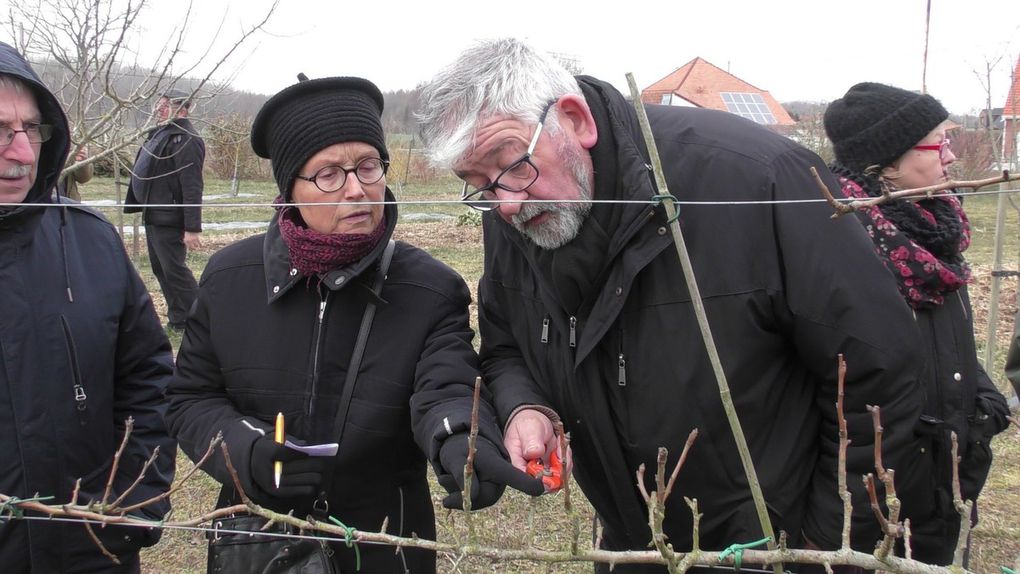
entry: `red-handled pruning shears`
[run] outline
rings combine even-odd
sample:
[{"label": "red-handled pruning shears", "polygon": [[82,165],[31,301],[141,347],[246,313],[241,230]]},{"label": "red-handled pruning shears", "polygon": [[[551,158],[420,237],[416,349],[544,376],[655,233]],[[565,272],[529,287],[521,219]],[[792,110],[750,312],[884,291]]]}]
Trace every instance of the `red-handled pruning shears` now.
[{"label": "red-handled pruning shears", "polygon": [[551,454],[548,466],[543,465],[541,459],[536,459],[528,461],[526,468],[529,475],[536,478],[541,478],[545,487],[547,492],[551,492],[559,490],[563,485],[563,481],[562,477],[563,467],[562,463],[555,449]]}]

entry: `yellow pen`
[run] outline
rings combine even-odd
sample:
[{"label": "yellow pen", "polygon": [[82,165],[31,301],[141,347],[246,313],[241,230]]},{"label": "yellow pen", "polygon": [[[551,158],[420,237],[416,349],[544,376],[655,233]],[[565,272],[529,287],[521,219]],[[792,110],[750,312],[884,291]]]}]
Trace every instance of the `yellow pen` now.
[{"label": "yellow pen", "polygon": [[[285,440],[285,425],[283,412],[278,412],[275,422],[275,442],[279,444],[284,444]],[[274,480],[276,488],[279,488],[283,465],[282,461],[278,460],[274,462]]]}]

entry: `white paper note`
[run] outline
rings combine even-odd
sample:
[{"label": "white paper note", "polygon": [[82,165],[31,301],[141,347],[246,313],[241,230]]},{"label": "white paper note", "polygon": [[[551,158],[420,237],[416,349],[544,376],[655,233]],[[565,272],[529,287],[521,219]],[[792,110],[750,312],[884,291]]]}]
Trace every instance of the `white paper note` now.
[{"label": "white paper note", "polygon": [[338,449],[338,443],[330,443],[311,445],[297,445],[288,440],[284,443],[286,447],[303,453],[309,456],[336,456]]}]

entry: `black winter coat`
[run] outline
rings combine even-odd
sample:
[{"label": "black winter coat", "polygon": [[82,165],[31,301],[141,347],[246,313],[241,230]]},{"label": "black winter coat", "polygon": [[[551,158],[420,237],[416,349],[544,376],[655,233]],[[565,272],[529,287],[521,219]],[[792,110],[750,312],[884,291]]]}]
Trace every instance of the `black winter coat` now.
[{"label": "black winter coat", "polygon": [[[168,490],[173,474],[176,448],[163,423],[163,391],[172,369],[171,349],[146,289],[126,253],[117,232],[99,213],[63,199],[61,208],[19,207],[0,215],[0,445],[0,493],[25,498],[36,495],[53,496],[53,503],[70,502],[77,478],[82,480],[77,502],[101,501],[114,454],[122,440],[127,417],[134,418],[134,430],[119,463],[110,502],[127,490],[140,473],[143,464],[157,446],[161,454],[126,500],[129,505]],[[122,572],[92,542],[82,525],[5,519],[0,522],[0,564],[4,572]],[[54,136],[42,145],[37,177],[25,203],[48,203],[68,148],[68,128],[59,104],[8,46],[0,46],[0,73],[17,75],[33,88],[44,122],[54,124]],[[138,549],[158,541],[160,530],[108,527],[94,530],[108,550],[118,554],[125,563],[136,562]],[[143,517],[160,520],[171,506],[167,500],[138,512]]]},{"label": "black winter coat", "polygon": [[[168,423],[188,455],[197,459],[217,432],[222,431],[243,488],[254,501],[281,511],[294,509],[299,517],[310,513],[313,499],[279,499],[261,490],[252,480],[250,457],[252,446],[260,435],[243,422],[269,430],[278,411],[285,415],[288,433],[313,444],[338,441],[331,433],[354,344],[376,272],[377,262],[397,218],[395,205],[386,206],[389,230],[374,252],[361,261],[318,278],[306,278],[290,268],[289,255],[274,219],[267,234],[245,239],[215,254],[206,268],[178,357],[176,374],[170,386]],[[427,454],[441,474],[439,447],[449,434],[468,431],[477,364],[468,314],[470,295],[462,277],[418,248],[398,242],[384,285],[350,406],[344,419],[332,485],[328,487],[330,514],[358,529],[378,530],[387,516],[390,533],[434,539],[435,525],[425,466]],[[363,572],[405,572],[392,547],[361,547]],[[496,445],[502,442],[489,401],[482,401],[480,432]],[[404,549],[411,573],[435,571],[434,554]],[[354,572],[354,552],[339,543],[335,556],[344,572]],[[221,457],[215,459],[207,470],[224,485],[232,484]],[[221,503],[230,500],[232,488],[225,485]]]},{"label": "black winter coat", "polygon": [[[724,206],[697,203],[728,201],[817,199],[820,193],[808,168],[813,167],[835,188],[821,159],[794,143],[738,116],[700,109],[647,106],[670,191],[683,202],[680,219],[721,359],[774,525],[799,544],[802,530],[820,546],[838,546],[842,508],[837,492],[836,358],[842,352],[849,362],[846,408],[850,423],[849,482],[855,489],[855,533],[859,547],[870,547],[878,532],[860,485],[860,475],[872,469],[873,432],[865,404],[882,405],[887,465],[909,469],[915,454],[912,428],[921,408],[917,386],[920,344],[916,326],[856,220],[830,220],[831,208],[819,203]],[[502,418],[523,404],[554,408],[571,434],[577,480],[604,523],[604,546],[611,549],[645,549],[650,539],[646,509],[633,477],[640,463],[654,470],[658,447],[668,447],[672,468],[691,429],[701,432],[666,509],[665,532],[677,550],[691,547],[691,517],[682,497],[699,499],[701,547],[714,549],[761,538],[760,527],[662,208],[632,203],[615,207],[620,223],[609,231],[607,263],[581,313],[572,316],[554,300],[549,279],[541,274],[526,239],[492,213],[484,215],[485,267],[479,289],[482,367]],[[616,199],[647,200],[657,193],[634,111],[615,89],[595,79],[580,77],[589,105],[606,109],[609,126],[599,126],[599,142],[615,139],[615,168],[595,162],[596,189],[600,173],[616,173]],[[649,491],[654,489],[654,471],[646,474]]]},{"label": "black winter coat", "polygon": [[[147,154],[146,147],[155,140],[157,149],[143,162],[149,167],[136,175],[145,179],[144,192],[137,191],[137,179],[133,177],[125,199],[124,213],[143,213],[143,222],[147,225],[156,225],[172,227],[191,232],[201,232],[201,208],[204,184],[202,173],[205,155],[204,142],[190,121],[185,118],[177,118],[166,124],[150,131],[145,143],[136,156],[135,168],[143,164],[142,155]],[[176,205],[180,204],[191,205],[198,207],[147,207],[147,205]]]},{"label": "black winter coat", "polygon": [[932,469],[922,490],[931,495],[903,508],[903,516],[911,519],[913,538],[913,557],[930,563],[949,564],[952,560],[960,524],[960,516],[953,506],[951,432],[957,433],[961,492],[964,500],[976,500],[987,478],[992,461],[991,439],[1006,428],[1009,411],[1005,398],[997,389],[977,360],[971,305],[967,288],[946,295],[943,305],[916,310],[915,314],[927,350],[927,369],[924,380],[925,406],[918,426],[923,448],[930,454]]},{"label": "black winter coat", "polygon": [[[952,562],[961,519],[953,505],[951,433],[957,433],[961,492],[964,500],[976,500],[987,477],[992,461],[990,443],[993,436],[1006,428],[1009,411],[1006,401],[977,360],[971,306],[967,286],[947,294],[942,304],[926,306],[913,311],[922,337],[926,368],[922,380],[924,408],[917,424],[918,447],[925,456],[925,479],[919,492],[925,495],[909,498],[900,515],[911,520],[913,557],[926,563],[946,565]],[[879,246],[885,235],[875,232],[875,252],[893,277],[900,277],[898,269]],[[869,216],[858,214],[858,218],[872,234],[874,223]],[[848,195],[845,185],[860,186],[841,177],[841,189]]]}]

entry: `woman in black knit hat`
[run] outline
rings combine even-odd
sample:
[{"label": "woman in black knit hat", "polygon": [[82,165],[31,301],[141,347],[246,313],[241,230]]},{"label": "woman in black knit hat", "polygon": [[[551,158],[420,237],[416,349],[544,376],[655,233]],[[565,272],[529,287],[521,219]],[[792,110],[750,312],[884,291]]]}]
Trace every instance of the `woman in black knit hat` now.
[{"label": "woman in black knit hat", "polygon": [[[1009,411],[1005,400],[977,361],[971,307],[967,291],[970,270],[962,254],[970,242],[969,223],[958,198],[948,192],[918,201],[893,201],[855,213],[874,242],[876,252],[896,279],[905,302],[912,308],[929,354],[920,392],[925,393],[925,410],[915,429],[930,457],[931,468],[895,470],[931,476],[931,490],[898,493],[903,502],[902,517],[911,519],[913,558],[942,565],[951,563],[961,522],[952,502],[952,469],[950,433],[955,432],[959,440],[961,490],[965,500],[976,500],[987,476],[991,462],[990,439],[1005,428]],[[834,147],[836,162],[832,167],[845,197],[864,198],[880,196],[882,191],[923,187],[948,180],[947,167],[957,159],[950,146],[948,113],[934,97],[876,83],[860,83],[850,88],[844,97],[831,103],[824,116],[825,129]],[[977,522],[976,506],[971,520]]]},{"label": "woman in black knit hat", "polygon": [[[281,205],[265,234],[245,239],[214,254],[206,267],[178,356],[176,374],[169,386],[167,421],[185,453],[197,460],[217,433],[222,433],[242,489],[256,504],[298,516],[334,517],[355,529],[435,539],[433,504],[425,472],[430,460],[442,485],[450,491],[443,505],[460,508],[477,365],[469,322],[470,293],[461,276],[420,249],[391,239],[398,213],[385,179],[389,158],[380,118],[384,99],[375,84],[361,78],[328,78],[299,82],[270,98],[255,118],[251,138],[256,153],[271,160]],[[219,534],[210,543],[209,570],[217,572],[261,572],[273,555],[293,561],[323,560],[343,572],[434,573],[435,554],[417,549],[367,545],[354,548],[337,539],[324,553],[316,542],[256,540],[246,535]],[[507,484],[537,496],[545,491],[541,482],[511,467],[487,392],[482,392],[472,497],[474,510],[495,503]],[[203,468],[223,484],[218,506],[233,504],[240,498],[222,458],[217,457]],[[312,454],[273,440],[277,413],[282,413],[287,441],[297,445],[329,445]],[[218,524],[223,529],[257,530],[264,521],[245,516]]]}]

